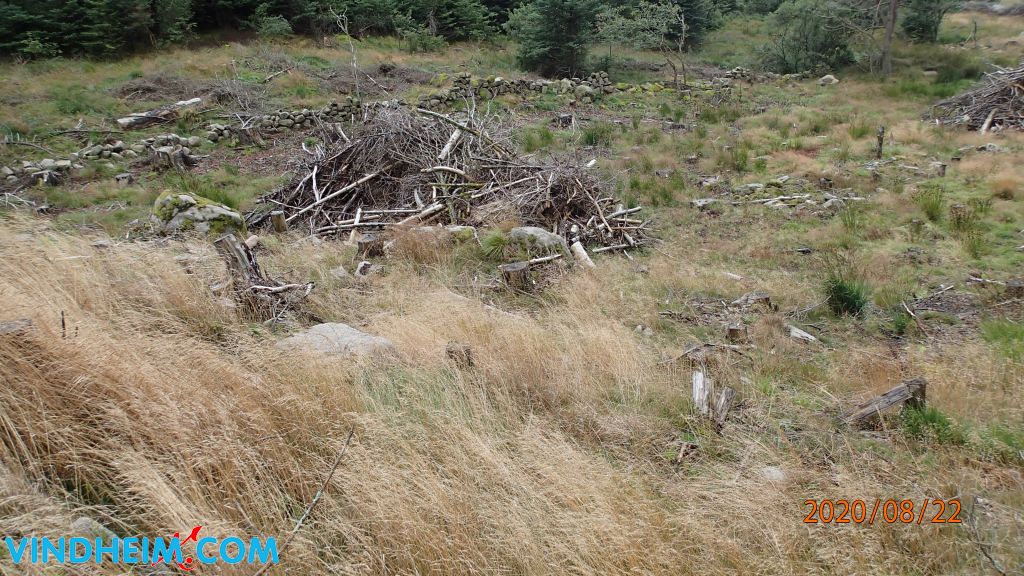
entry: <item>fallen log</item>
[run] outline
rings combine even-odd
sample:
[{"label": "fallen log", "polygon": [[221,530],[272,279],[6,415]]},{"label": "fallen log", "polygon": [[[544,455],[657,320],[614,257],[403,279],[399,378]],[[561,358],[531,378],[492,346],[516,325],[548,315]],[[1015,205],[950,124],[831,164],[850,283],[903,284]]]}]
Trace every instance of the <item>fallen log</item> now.
[{"label": "fallen log", "polygon": [[914,378],[903,382],[897,386],[861,405],[851,413],[843,418],[845,424],[855,427],[864,427],[877,420],[881,413],[897,405],[905,405],[916,408],[923,408],[926,404],[926,397],[927,381],[923,378]]},{"label": "fallen log", "polygon": [[178,118],[181,111],[197,106],[202,103],[202,99],[197,97],[189,100],[181,101],[169,105],[144,112],[131,114],[126,117],[120,118],[116,120],[117,124],[123,129],[141,129],[155,124],[164,123]]}]

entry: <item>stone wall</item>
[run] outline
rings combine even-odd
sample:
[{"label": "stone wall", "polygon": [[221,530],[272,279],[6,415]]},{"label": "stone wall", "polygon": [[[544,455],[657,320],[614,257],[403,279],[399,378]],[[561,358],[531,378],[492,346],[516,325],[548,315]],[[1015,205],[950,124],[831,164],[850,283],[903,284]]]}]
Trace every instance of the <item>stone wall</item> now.
[{"label": "stone wall", "polygon": [[[274,132],[289,130],[310,130],[319,123],[358,122],[375,109],[411,105],[403,100],[365,102],[348,95],[342,101],[335,101],[320,109],[280,110],[274,113],[250,118],[243,123],[228,124],[212,123],[207,126],[205,137],[164,134],[148,138],[129,144],[119,141],[89,146],[62,159],[45,159],[38,161],[23,161],[17,166],[0,166],[0,175],[9,183],[16,183],[25,177],[53,184],[58,183],[62,175],[70,170],[84,167],[82,162],[104,160],[117,161],[149,155],[172,148],[194,149],[205,141],[214,142],[237,138],[247,131]],[[507,79],[500,77],[476,78],[466,72],[453,77],[452,86],[418,96],[414,106],[433,111],[450,109],[468,101],[484,101],[507,95],[524,96],[547,94],[565,95],[580,103],[591,103],[604,95],[619,92],[657,92],[673,89],[656,82],[640,84],[612,83],[606,72],[596,72],[585,78],[565,78],[558,80]],[[728,90],[733,80],[762,81],[773,79],[738,68],[711,82],[697,82],[697,89]],[[788,80],[797,78],[772,76]]]}]

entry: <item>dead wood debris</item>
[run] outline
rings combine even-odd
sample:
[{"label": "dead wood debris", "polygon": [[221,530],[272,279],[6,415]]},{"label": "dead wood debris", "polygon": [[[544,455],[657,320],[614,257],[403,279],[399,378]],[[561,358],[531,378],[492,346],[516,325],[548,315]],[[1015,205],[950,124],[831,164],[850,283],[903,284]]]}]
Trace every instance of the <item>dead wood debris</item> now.
[{"label": "dead wood debris", "polygon": [[987,74],[983,82],[968,91],[936,104],[928,116],[940,124],[962,126],[985,133],[991,130],[998,130],[1010,128],[1024,129],[1024,65],[1011,69],[1003,69]]},{"label": "dead wood debris", "polygon": [[609,249],[624,250],[644,245],[649,239],[650,222],[637,216],[640,207],[624,208],[585,167],[561,162],[539,163],[535,159],[519,157],[471,117],[457,118],[423,110],[380,108],[355,133],[345,138],[324,133],[326,143],[314,150],[293,181],[261,199],[262,206],[247,216],[249,226],[257,226],[268,219],[272,210],[283,211],[290,226],[307,226],[311,234],[325,236],[380,232],[393,227],[433,224],[482,225],[514,217],[526,225],[541,227],[566,238],[570,244],[580,242],[598,252]]}]

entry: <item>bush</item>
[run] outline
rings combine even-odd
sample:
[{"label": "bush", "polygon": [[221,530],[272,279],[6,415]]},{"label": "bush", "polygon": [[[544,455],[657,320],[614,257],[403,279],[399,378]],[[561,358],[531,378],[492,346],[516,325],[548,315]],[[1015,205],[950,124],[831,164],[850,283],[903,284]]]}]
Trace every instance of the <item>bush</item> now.
[{"label": "bush", "polygon": [[951,10],[957,3],[953,0],[909,0],[905,9],[905,15],[901,27],[908,38],[916,41],[932,43],[937,41],[939,29],[945,14]]},{"label": "bush", "polygon": [[781,73],[792,73],[834,70],[853,63],[855,59],[849,44],[849,35],[842,26],[829,26],[827,15],[831,10],[828,0],[787,0],[781,4],[772,17],[774,27],[779,31],[772,40],[761,48],[761,63],[765,68]]},{"label": "bush", "polygon": [[783,0],[742,0],[740,8],[746,12],[756,14],[769,14],[775,11],[782,4]]},{"label": "bush", "polygon": [[837,315],[851,315],[856,316],[862,314],[868,303],[868,288],[866,283],[860,280],[851,279],[836,275],[829,275],[825,284],[825,290],[828,307]]},{"label": "bush", "polygon": [[289,21],[281,15],[269,15],[269,8],[267,4],[261,4],[257,9],[254,16],[252,24],[260,38],[269,39],[277,39],[290,37],[295,34]]},{"label": "bush", "polygon": [[399,30],[400,37],[405,43],[405,49],[411,53],[420,53],[437,52],[444,49],[448,44],[443,37],[432,34],[427,28],[420,26],[418,27]]},{"label": "bush", "polygon": [[609,146],[613,140],[616,127],[612,124],[604,122],[599,122],[586,127],[583,131],[581,140],[584,146]]}]

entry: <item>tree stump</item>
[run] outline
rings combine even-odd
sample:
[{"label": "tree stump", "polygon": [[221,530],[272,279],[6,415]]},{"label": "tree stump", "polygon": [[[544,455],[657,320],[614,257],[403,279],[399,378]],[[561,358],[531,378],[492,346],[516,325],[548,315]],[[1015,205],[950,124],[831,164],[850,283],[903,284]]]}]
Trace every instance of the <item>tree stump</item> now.
[{"label": "tree stump", "polygon": [[469,345],[452,341],[447,344],[446,349],[446,356],[453,361],[461,368],[468,368],[474,365],[471,348]]},{"label": "tree stump", "polygon": [[739,343],[740,342],[746,342],[748,339],[748,334],[747,327],[741,322],[733,322],[728,325],[726,331],[726,337],[729,342]]},{"label": "tree stump", "polygon": [[384,255],[384,243],[383,238],[375,234],[367,234],[357,240],[357,253],[358,257],[363,258],[379,257]]},{"label": "tree stump", "polygon": [[501,272],[504,283],[510,288],[523,291],[530,291],[531,285],[528,262],[514,262],[516,263],[505,264],[498,267],[499,271]]},{"label": "tree stump", "polygon": [[1024,278],[1014,278],[1016,279],[1011,279],[1006,282],[1006,288],[1005,293],[1006,297],[1013,299],[1020,298],[1024,298]]},{"label": "tree stump", "polygon": [[924,378],[914,378],[903,382],[897,386],[881,395],[861,405],[853,412],[844,418],[845,423],[855,427],[865,427],[877,421],[882,412],[894,406],[903,405],[919,409],[924,408],[926,404],[926,395],[927,383]]},{"label": "tree stump", "polygon": [[284,211],[277,210],[270,213],[270,220],[275,233],[284,233],[287,231],[288,227]]}]

